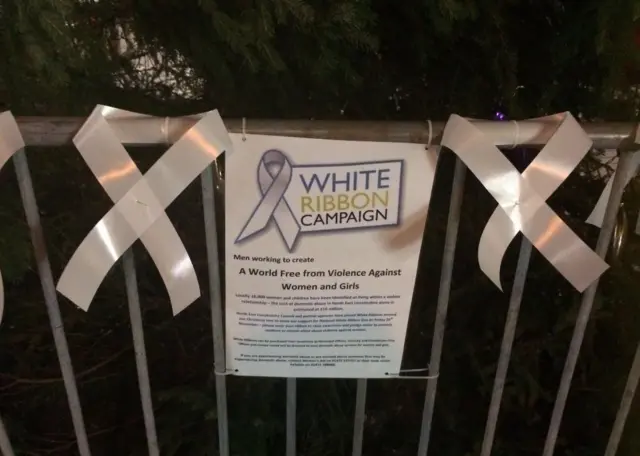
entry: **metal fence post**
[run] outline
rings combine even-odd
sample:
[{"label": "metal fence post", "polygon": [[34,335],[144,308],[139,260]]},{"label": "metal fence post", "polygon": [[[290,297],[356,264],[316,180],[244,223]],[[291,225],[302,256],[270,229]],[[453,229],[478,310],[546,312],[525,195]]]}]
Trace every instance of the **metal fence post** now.
[{"label": "metal fence post", "polygon": [[145,346],[143,325],[135,266],[135,261],[132,249],[131,247],[123,256],[123,266],[132,333],[139,387],[146,433],[149,456],[159,456],[159,449],[151,393],[147,359]]},{"label": "metal fence post", "polygon": [[623,395],[605,453],[605,456],[615,456],[621,439],[629,412],[633,401],[640,377],[640,343],[636,351],[625,388]]},{"label": "metal fence post", "polygon": [[440,282],[429,367],[429,372],[434,376],[427,381],[424,407],[418,452],[418,456],[426,456],[428,449],[439,373],[449,300],[459,225],[463,198],[466,167],[457,156],[452,187],[443,256]]},{"label": "metal fence post", "polygon": [[13,156],[14,165],[27,221],[30,231],[34,252],[52,332],[66,392],[80,456],[91,456],[83,415],[70,355],[59,306],[52,272],[44,237],[41,221],[25,151],[21,150]]},{"label": "metal fence post", "polygon": [[358,379],[357,382],[356,398],[353,437],[352,456],[361,456],[362,454],[364,426],[366,417],[365,409],[366,407],[367,379]]},{"label": "metal fence post", "polygon": [[219,261],[215,203],[213,166],[218,166],[214,163],[201,174],[201,183],[203,199],[203,208],[208,269],[210,302],[212,317],[212,329],[217,408],[218,434],[220,456],[229,456],[229,436],[226,387],[226,366],[224,342],[224,326],[222,308],[221,283]]},{"label": "metal fence post", "polygon": [[296,378],[287,378],[286,383],[286,456],[295,456],[297,451],[296,426],[296,402],[297,397]]},{"label": "metal fence post", "polygon": [[523,236],[516,269],[512,291],[509,304],[499,359],[495,377],[482,447],[481,456],[490,456],[494,440],[504,387],[508,370],[515,333],[528,270],[529,263],[532,251],[532,243]]},{"label": "metal fence post", "polygon": [[[553,456],[558,434],[582,343],[599,283],[598,279],[585,290],[579,311],[557,394],[543,451],[543,456]],[[612,185],[611,192],[595,251],[603,259],[606,255],[613,231],[619,207],[626,183],[624,177],[631,163],[631,153],[625,151],[620,158],[616,174]]]},{"label": "metal fence post", "polygon": [[5,427],[3,422],[0,417],[0,451],[3,456],[16,456],[13,450]]}]

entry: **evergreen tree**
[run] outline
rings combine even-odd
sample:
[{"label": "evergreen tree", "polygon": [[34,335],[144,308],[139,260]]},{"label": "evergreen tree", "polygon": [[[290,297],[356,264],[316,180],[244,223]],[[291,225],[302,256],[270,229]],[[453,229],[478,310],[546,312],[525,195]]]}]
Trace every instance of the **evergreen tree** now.
[{"label": "evergreen tree", "polygon": [[488,115],[498,104],[509,109],[514,116],[527,116],[571,107],[589,117],[635,116],[627,88],[638,70],[635,20],[638,15],[638,0],[569,2],[557,0],[405,0],[397,3],[384,0],[245,0],[225,3],[218,0],[99,0],[6,0],[2,3],[0,51],[4,62],[0,75],[0,101],[20,112],[86,112],[91,105],[107,98],[135,108],[189,110],[217,106],[228,116],[402,118],[444,117],[453,111],[474,115]]}]

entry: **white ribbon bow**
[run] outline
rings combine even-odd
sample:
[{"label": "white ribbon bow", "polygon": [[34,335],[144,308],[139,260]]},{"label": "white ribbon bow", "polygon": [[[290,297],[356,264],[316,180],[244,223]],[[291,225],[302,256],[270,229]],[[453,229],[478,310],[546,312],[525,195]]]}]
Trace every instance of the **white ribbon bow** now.
[{"label": "white ribbon bow", "polygon": [[[138,239],[142,241],[157,267],[168,291],[174,316],[179,313],[200,297],[200,289],[193,265],[186,250],[165,211],[172,201],[218,157],[224,152],[230,153],[232,149],[231,140],[217,110],[207,113],[172,146],[143,176],[121,143],[120,139],[108,121],[115,119],[137,122],[140,126],[153,117],[98,105],[74,138],[74,143],[96,177],[116,205],[99,221],[83,241],[67,265],[58,283],[57,290],[81,308],[86,311],[107,273],[132,244]],[[163,129],[156,130],[156,142],[167,142],[168,134],[166,121]],[[148,141],[149,132],[141,128],[139,142]],[[133,136],[128,141],[137,142]]]},{"label": "white ribbon bow", "polygon": [[581,293],[608,268],[607,264],[567,226],[561,218],[547,205],[546,200],[568,176],[590,149],[591,142],[574,118],[568,112],[559,116],[560,124],[556,132],[529,167],[521,175],[517,170],[494,144],[473,124],[460,116],[452,115],[446,125],[441,144],[454,152],[474,174],[499,204],[487,224],[481,237],[478,256],[481,269],[501,290],[500,268],[505,252],[515,236],[521,231],[543,255]]},{"label": "white ribbon bow", "polygon": [[[8,111],[1,113],[0,116],[0,171],[3,167],[15,153],[24,148],[25,144],[16,121],[12,114]],[[4,309],[4,291],[1,270],[0,272],[0,323],[2,320]]]}]

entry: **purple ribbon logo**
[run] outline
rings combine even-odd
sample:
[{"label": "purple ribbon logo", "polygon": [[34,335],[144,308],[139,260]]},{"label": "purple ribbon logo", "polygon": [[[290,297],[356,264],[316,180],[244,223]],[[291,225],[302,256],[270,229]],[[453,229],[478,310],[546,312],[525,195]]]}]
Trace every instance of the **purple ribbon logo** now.
[{"label": "purple ribbon logo", "polygon": [[293,167],[286,155],[278,150],[268,150],[263,155],[259,163],[257,171],[257,180],[259,189],[262,196],[260,201],[234,243],[239,243],[265,230],[268,226],[270,221],[273,220],[277,229],[290,252],[292,251],[301,229],[299,224],[285,197],[285,193],[292,179]]}]

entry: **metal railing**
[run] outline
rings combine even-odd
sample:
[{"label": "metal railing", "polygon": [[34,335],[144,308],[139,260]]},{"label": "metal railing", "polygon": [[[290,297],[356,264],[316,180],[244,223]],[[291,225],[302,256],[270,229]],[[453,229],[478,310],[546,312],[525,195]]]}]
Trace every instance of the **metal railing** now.
[{"label": "metal railing", "polygon": [[[36,199],[25,151],[21,150],[13,159],[36,261],[75,432],[79,454],[83,456],[91,455],[80,401]],[[430,125],[432,136],[425,122],[275,121],[253,119],[245,128],[239,119],[225,122],[230,131],[239,133],[242,127],[245,133],[316,138],[425,143],[430,141],[435,145],[444,127],[444,122],[434,122]],[[218,421],[219,451],[221,456],[230,455],[225,362],[223,305],[216,226],[215,194],[216,178],[214,165],[202,174],[201,181],[210,291]],[[441,360],[461,213],[466,170],[465,165],[458,159],[456,163],[451,193],[430,359],[430,371],[439,372]],[[487,456],[491,454],[532,248],[531,243],[523,239],[520,249],[493,387],[481,452],[481,456]],[[629,123],[598,123],[582,125],[597,149],[618,149],[621,155],[596,249],[597,254],[604,258],[612,235],[625,184],[623,176],[631,164],[631,154],[637,146],[627,139],[636,127]],[[153,456],[160,455],[151,395],[134,257],[130,250],[123,259],[123,263],[140,392],[149,454]],[[597,280],[584,292],[561,379],[542,455],[551,456],[554,450],[573,375],[598,286]],[[26,146],[58,146],[68,144],[85,119],[79,118],[17,118]],[[633,362],[605,455],[613,456],[616,452],[640,376],[640,345]],[[426,379],[426,393],[417,456],[427,456],[438,382],[438,376]],[[357,384],[352,451],[353,456],[361,456],[365,420],[367,379],[358,379]],[[296,455],[296,378],[288,378],[286,384],[286,456]],[[518,129],[518,144],[537,146],[545,144],[553,132],[553,125],[530,121],[521,123]],[[168,128],[166,139],[172,142],[195,123],[196,118],[186,117],[173,119],[146,119],[144,128]],[[141,123],[116,122],[115,130],[122,142],[131,146],[158,143],[157,135],[149,135],[150,140],[132,144],[130,132],[134,130],[139,138]],[[0,419],[0,449],[5,456],[14,456],[7,434]],[[502,123],[493,133],[499,135],[511,135],[507,123]],[[488,130],[495,129],[496,123],[481,122]]]}]

